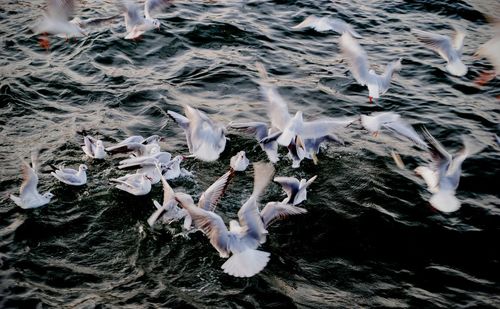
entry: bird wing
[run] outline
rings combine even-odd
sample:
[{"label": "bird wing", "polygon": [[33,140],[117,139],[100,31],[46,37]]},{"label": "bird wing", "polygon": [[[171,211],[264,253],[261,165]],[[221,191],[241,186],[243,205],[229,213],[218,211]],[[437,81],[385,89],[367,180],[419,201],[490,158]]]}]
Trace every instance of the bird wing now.
[{"label": "bird wing", "polygon": [[249,122],[247,123],[230,123],[228,127],[229,128],[231,128],[244,131],[247,133],[251,134],[255,134],[257,140],[259,141],[266,137],[268,133],[268,129],[267,124],[266,124],[262,122]]},{"label": "bird wing", "polygon": [[234,175],[234,171],[228,171],[214,182],[201,196],[198,203],[198,207],[199,207],[208,211],[214,211],[216,207],[223,195],[230,181]]},{"label": "bird wing", "polygon": [[390,85],[393,74],[401,69],[401,58],[397,60],[392,62],[391,62],[387,65],[383,75],[379,76],[380,75],[376,75],[377,77],[377,81],[379,88],[379,90],[380,94],[384,94],[388,89]]},{"label": "bird wing", "polygon": [[322,137],[330,134],[334,130],[342,127],[346,127],[353,123],[358,118],[350,117],[343,117],[339,118],[330,118],[304,122],[302,127],[302,131],[300,136],[305,139],[314,139]]},{"label": "bird wing", "polygon": [[349,65],[349,69],[356,80],[360,85],[365,85],[369,77],[369,65],[366,52],[362,48],[356,40],[350,34],[346,32],[341,37],[339,42],[343,55],[346,59]]},{"label": "bird wing", "polygon": [[317,29],[316,28],[319,18],[313,15],[310,15],[300,23],[290,28],[295,29],[312,28],[318,31],[322,31]]},{"label": "bird wing", "polygon": [[452,45],[455,50],[460,54],[463,48],[464,40],[466,34],[464,29],[458,26],[454,25],[453,28],[454,28],[454,32],[452,36]]},{"label": "bird wing", "polygon": [[300,187],[300,182],[297,178],[291,177],[275,177],[273,182],[276,182],[280,184],[287,195],[287,200],[293,202],[294,199]]},{"label": "bird wing", "polygon": [[261,91],[267,102],[266,106],[267,106],[268,115],[270,119],[272,126],[282,131],[284,130],[287,124],[291,118],[288,110],[288,106],[285,100],[281,96],[278,92],[276,88],[271,86],[261,85]]},{"label": "bird wing", "polygon": [[144,11],[146,18],[151,19],[151,13],[155,10],[160,10],[164,8],[170,4],[172,0],[146,0],[144,5]]},{"label": "bird wing", "polygon": [[411,29],[416,38],[428,48],[438,53],[441,57],[449,62],[452,57],[451,53],[453,49],[452,43],[449,37],[441,35],[420,30],[416,29]]},{"label": "bird wing", "polygon": [[67,22],[70,18],[70,16],[74,14],[75,5],[74,1],[70,0],[48,0],[47,3],[47,7],[46,9],[47,15],[54,19],[65,21]]},{"label": "bird wing", "polygon": [[340,19],[327,17],[324,17],[325,21],[325,23],[328,27],[328,29],[336,32],[340,34],[347,32],[352,36],[356,38],[362,38],[360,34],[355,31],[351,25],[347,23]]},{"label": "bird wing", "polygon": [[269,202],[263,209],[260,214],[264,223],[265,228],[269,227],[273,223],[279,220],[282,220],[286,218],[291,215],[295,215],[307,213],[306,209],[287,204],[276,202]]},{"label": "bird wing", "polygon": [[30,167],[28,163],[26,161],[22,160],[21,168],[22,170],[23,181],[20,187],[20,197],[22,200],[24,196],[37,192],[38,178],[38,177],[34,169]]},{"label": "bird wing", "polygon": [[229,234],[228,230],[221,217],[215,213],[192,205],[181,205],[186,209],[194,223],[196,227],[204,232],[206,236],[210,239],[210,243],[218,250],[221,255],[229,256],[230,251],[229,244]]},{"label": "bird wing", "polygon": [[430,134],[428,130],[424,126],[423,133],[424,137],[428,142],[429,150],[431,154],[431,157],[435,165],[435,170],[439,171],[439,177],[445,175],[452,161],[452,155],[446,151],[442,145]]},{"label": "bird wing", "polygon": [[382,126],[395,133],[405,137],[420,147],[424,148],[424,149],[428,148],[427,144],[413,128],[413,127],[400,117],[399,117],[393,121],[387,122],[382,123]]},{"label": "bird wing", "polygon": [[119,6],[120,10],[124,13],[125,21],[126,28],[127,32],[131,32],[133,30],[134,26],[141,24],[143,20],[143,18],[140,13],[140,9],[139,6],[133,3],[127,2],[122,2]]}]

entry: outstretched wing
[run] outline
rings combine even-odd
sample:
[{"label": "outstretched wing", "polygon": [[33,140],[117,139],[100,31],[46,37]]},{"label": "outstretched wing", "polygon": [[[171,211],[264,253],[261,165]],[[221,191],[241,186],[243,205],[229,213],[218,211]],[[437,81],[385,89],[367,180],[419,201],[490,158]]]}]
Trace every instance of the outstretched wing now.
[{"label": "outstretched wing", "polygon": [[228,171],[213,183],[201,196],[198,203],[198,207],[208,211],[214,211],[217,205],[225,191],[230,181],[234,175],[234,171]]},{"label": "outstretched wing", "polygon": [[350,71],[356,80],[360,85],[364,85],[367,83],[369,72],[369,65],[366,53],[355,39],[346,31],[341,37],[339,42],[342,53],[344,57],[348,62]]},{"label": "outstretched wing", "polygon": [[284,219],[291,215],[295,215],[307,213],[307,210],[303,208],[277,202],[268,202],[261,212],[261,216],[264,223],[265,228],[266,228],[276,221]]},{"label": "outstretched wing", "polygon": [[144,11],[146,18],[151,19],[151,13],[155,10],[161,10],[168,6],[172,1],[170,0],[146,0],[145,4]]}]

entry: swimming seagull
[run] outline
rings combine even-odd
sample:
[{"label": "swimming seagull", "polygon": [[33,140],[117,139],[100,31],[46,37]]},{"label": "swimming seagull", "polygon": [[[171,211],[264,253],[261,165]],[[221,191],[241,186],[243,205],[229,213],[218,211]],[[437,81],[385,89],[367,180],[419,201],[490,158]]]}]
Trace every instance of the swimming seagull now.
[{"label": "swimming seagull", "polygon": [[60,181],[66,184],[74,186],[81,186],[87,183],[87,177],[86,172],[88,168],[85,164],[81,164],[78,170],[67,168],[61,167],[50,174]]},{"label": "swimming seagull", "polygon": [[341,50],[349,65],[349,69],[352,74],[358,83],[363,86],[367,85],[369,92],[369,99],[371,103],[373,99],[377,99],[386,92],[389,88],[393,74],[401,69],[401,58],[388,64],[383,74],[381,75],[376,74],[374,70],[370,68],[366,53],[356,40],[348,33],[344,33],[341,37],[339,42]]},{"label": "swimming seagull", "polygon": [[296,29],[311,28],[319,32],[333,31],[341,34],[345,32],[350,33],[353,37],[360,38],[362,37],[355,31],[351,25],[347,23],[342,20],[335,18],[327,17],[323,17],[319,18],[313,15],[311,15],[299,24],[291,28]]},{"label": "swimming seagull", "polygon": [[150,179],[147,175],[143,174],[127,174],[127,175],[114,179],[109,180],[118,184],[115,187],[136,196],[144,195],[148,194],[151,190],[151,183]]},{"label": "swimming seagull", "polygon": [[197,228],[201,229],[210,240],[211,245],[219,252],[220,257],[229,258],[222,266],[223,271],[235,277],[250,277],[260,272],[267,264],[269,260],[270,253],[258,250],[257,249],[265,240],[266,229],[258,208],[258,200],[260,196],[269,183],[274,171],[274,169],[271,164],[264,164],[256,163],[254,166],[254,189],[252,194],[249,198],[243,205],[238,212],[239,224],[235,221],[231,224],[229,230],[219,215],[211,211],[195,206],[190,196],[179,192],[175,194],[175,198],[188,213],[193,220]]},{"label": "swimming seagull", "polygon": [[159,20],[151,17],[152,10],[160,10],[167,6],[167,5],[171,3],[171,0],[146,0],[144,6],[144,15],[141,14],[139,6],[137,4],[133,4],[129,2],[125,2],[119,7],[124,13],[127,34],[124,39],[136,39],[145,32],[154,29],[159,29],[161,25]]},{"label": "swimming seagull", "polygon": [[424,136],[429,143],[429,148],[433,164],[428,166],[420,166],[415,169],[416,174],[422,177],[426,183],[429,191],[433,194],[429,201],[432,206],[440,211],[448,213],[456,211],[461,207],[460,202],[455,196],[455,191],[458,187],[461,174],[461,167],[464,160],[470,155],[478,151],[478,149],[474,149],[468,141],[464,139],[464,148],[454,157],[449,153],[445,149],[428,131],[424,129]]},{"label": "swimming seagull", "polygon": [[249,164],[249,160],[246,156],[245,151],[239,151],[235,156],[231,157],[230,162],[230,167],[235,171],[245,171]]},{"label": "swimming seagull", "polygon": [[413,128],[413,127],[404,120],[399,114],[392,112],[377,112],[370,115],[361,115],[361,122],[364,128],[377,137],[379,131],[383,128],[387,129],[392,132],[396,134],[404,137],[408,139],[414,143],[418,146],[424,149],[428,148],[427,144]]},{"label": "swimming seagull", "polygon": [[307,189],[310,185],[317,178],[317,174],[308,180],[304,179],[299,180],[294,177],[275,177],[273,181],[280,184],[285,192],[286,192],[287,196],[281,203],[295,205],[297,205],[304,201],[307,197]]},{"label": "swimming seagull", "polygon": [[181,162],[185,161],[185,157],[181,155],[177,155],[171,160],[166,164],[163,174],[163,178],[164,177],[168,180],[174,179],[180,177],[192,176],[192,173],[183,168],[180,167]]},{"label": "swimming seagull", "polygon": [[38,166],[38,152],[33,152],[31,156],[31,167],[26,161],[22,160],[22,165],[23,181],[20,188],[20,192],[19,197],[11,193],[10,198],[15,204],[24,209],[37,208],[46,205],[55,196],[49,192],[42,194],[39,193],[37,188],[38,184],[38,178],[37,174]]},{"label": "swimming seagull", "polygon": [[[175,198],[175,194],[173,190],[168,183],[165,177],[161,176],[161,180],[163,185],[163,204],[161,205],[155,200],[153,200],[153,203],[157,209],[147,220],[148,224],[152,227],[159,218],[161,217],[164,223],[169,224],[172,222],[180,220],[186,216],[186,211],[176,205],[178,204]],[[159,164],[156,168],[161,171]]]},{"label": "swimming seagull", "polygon": [[166,113],[185,131],[189,152],[195,157],[203,161],[214,161],[218,159],[220,154],[224,151],[227,139],[224,134],[224,126],[211,120],[205,113],[188,105],[184,105],[184,112],[186,117],[170,110]]},{"label": "swimming seagull", "polygon": [[416,29],[410,29],[416,38],[428,48],[440,55],[447,63],[446,68],[449,73],[456,76],[462,76],[466,74],[468,70],[466,65],[462,62],[461,57],[465,34],[464,29],[455,25],[454,27],[454,33],[452,38],[442,35],[428,32]]},{"label": "swimming seagull", "polygon": [[88,135],[84,136],[84,146],[82,146],[82,148],[86,155],[92,158],[97,159],[103,159],[107,156],[106,155],[105,149],[102,141]]}]

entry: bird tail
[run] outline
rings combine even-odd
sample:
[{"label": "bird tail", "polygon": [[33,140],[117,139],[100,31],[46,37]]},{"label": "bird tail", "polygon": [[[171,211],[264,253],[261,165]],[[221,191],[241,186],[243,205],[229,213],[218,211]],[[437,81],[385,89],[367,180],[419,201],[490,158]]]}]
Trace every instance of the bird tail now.
[{"label": "bird tail", "polygon": [[244,251],[234,254],[223,264],[221,268],[228,274],[237,277],[249,277],[253,276],[263,270],[267,264],[270,258],[270,253],[258,250],[252,249],[248,249]]},{"label": "bird tail", "polygon": [[455,196],[455,192],[451,190],[441,190],[436,193],[432,195],[429,201],[432,206],[438,210],[442,212],[449,213],[456,211],[460,208],[461,204],[459,200]]},{"label": "bird tail", "polygon": [[452,74],[456,76],[462,76],[466,74],[468,70],[466,65],[459,59],[457,59],[457,60],[449,62],[446,66],[446,69]]}]

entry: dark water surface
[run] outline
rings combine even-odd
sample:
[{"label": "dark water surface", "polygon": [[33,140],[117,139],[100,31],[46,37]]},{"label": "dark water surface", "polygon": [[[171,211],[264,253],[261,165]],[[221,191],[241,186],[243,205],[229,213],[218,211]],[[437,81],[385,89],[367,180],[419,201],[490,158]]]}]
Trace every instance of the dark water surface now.
[{"label": "dark water surface", "polygon": [[[180,1],[159,15],[163,28],[148,33],[138,42],[123,40],[125,30],[121,20],[107,28],[95,28],[88,37],[72,40],[51,38],[50,53],[41,48],[29,27],[41,16],[42,1],[3,1],[0,7],[0,146],[0,192],[0,307],[82,307],[233,307],[412,307],[419,308],[500,307],[500,213],[499,184],[500,150],[492,138],[499,133],[499,79],[479,88],[472,83],[482,70],[491,69],[486,60],[473,59],[474,51],[494,34],[483,14],[498,12],[498,1],[207,1]],[[179,112],[184,103],[202,109],[219,122],[261,120],[266,116],[259,91],[255,61],[263,62],[293,112],[301,108],[307,117],[355,115],[377,111],[398,111],[418,128],[424,125],[452,152],[460,150],[462,134],[474,136],[485,149],[465,162],[457,196],[462,202],[462,209],[448,216],[433,210],[428,204],[429,192],[411,170],[429,158],[415,147],[383,135],[375,139],[357,126],[342,135],[349,144],[343,147],[330,146],[320,154],[318,166],[304,160],[300,169],[292,169],[290,160],[284,158],[276,165],[277,175],[303,177],[318,176],[304,205],[310,213],[274,225],[262,249],[271,253],[271,260],[263,272],[247,280],[224,275],[220,267],[224,262],[200,232],[182,237],[180,225],[148,227],[146,219],[155,210],[150,198],[161,199],[162,193],[158,184],[148,196],[136,198],[114,189],[107,179],[123,174],[115,168],[120,157],[88,162],[88,185],[79,189],[66,187],[47,174],[40,175],[40,192],[51,190],[57,198],[46,207],[24,211],[7,198],[20,186],[20,157],[28,157],[31,149],[47,148],[40,156],[43,167],[48,164],[76,166],[84,161],[79,132],[84,129],[110,143],[133,134],[159,134],[169,137],[163,147],[173,154],[187,154],[184,133],[164,115],[168,108]],[[366,88],[356,85],[338,51],[338,34],[289,29],[310,14],[338,16],[351,24],[364,37],[361,41],[374,67],[381,71],[387,62],[403,56],[403,68],[377,106],[368,103]],[[227,169],[230,156],[244,149],[253,162],[266,159],[252,137],[231,131],[229,144],[218,162],[188,161],[186,166],[196,177],[172,181],[172,186],[196,196]],[[457,23],[467,30],[463,58],[470,71],[462,79],[443,72],[445,62],[423,47],[408,33],[412,27],[451,34],[450,23]],[[237,176],[216,211],[226,220],[234,218],[241,204],[251,193],[252,170]],[[83,18],[117,13],[112,1],[83,1],[77,11]],[[280,187],[273,183],[262,199],[263,203],[284,198]],[[391,147],[399,151],[409,170],[398,170],[389,154]]]}]

